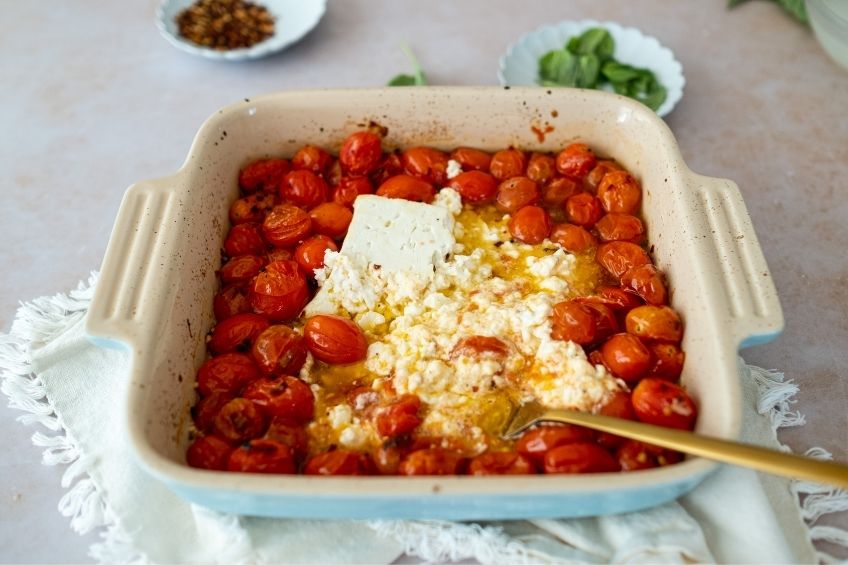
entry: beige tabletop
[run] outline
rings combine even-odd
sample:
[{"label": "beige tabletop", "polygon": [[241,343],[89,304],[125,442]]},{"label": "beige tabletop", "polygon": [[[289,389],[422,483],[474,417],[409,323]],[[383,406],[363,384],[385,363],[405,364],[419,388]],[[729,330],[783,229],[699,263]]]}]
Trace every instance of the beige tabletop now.
[{"label": "beige tabletop", "polygon": [[[509,43],[527,30],[564,19],[614,20],[653,35],[674,51],[688,80],[683,99],[667,119],[692,170],[735,180],[742,190],[785,309],[786,331],[777,341],[742,352],[749,362],[783,371],[801,387],[794,408],[806,415],[806,425],[781,432],[780,438],[799,453],[817,445],[848,461],[848,152],[848,72],[829,60],[809,30],[791,20],[770,2],[750,2],[729,13],[723,0],[688,2],[609,0],[550,1],[466,0],[459,2],[332,0],[325,19],[307,38],[277,56],[250,63],[215,63],[180,52],[160,38],[154,24],[155,0],[117,2],[70,0],[59,2],[3,2],[0,6],[0,159],[2,198],[0,221],[0,331],[10,328],[18,301],[69,289],[99,266],[123,190],[133,182],[177,170],[199,125],[219,107],[248,96],[284,89],[381,85],[408,66],[398,46],[405,41],[415,49],[433,84],[496,84],[497,62]],[[57,511],[62,468],[43,466],[28,437],[36,430],[14,422],[17,412],[3,407],[0,412],[4,452],[0,465],[0,561],[52,562],[87,561],[86,551],[97,535],[77,536]],[[848,527],[848,513],[824,518],[821,522]]]}]

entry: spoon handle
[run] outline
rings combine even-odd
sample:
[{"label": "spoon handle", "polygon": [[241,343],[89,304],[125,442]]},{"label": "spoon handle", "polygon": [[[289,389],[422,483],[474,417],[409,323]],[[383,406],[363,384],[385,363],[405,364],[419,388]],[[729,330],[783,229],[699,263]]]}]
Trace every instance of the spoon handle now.
[{"label": "spoon handle", "polygon": [[755,469],[772,474],[848,488],[848,465],[805,457],[757,446],[700,435],[694,433],[616,418],[569,411],[550,410],[537,420],[554,421],[578,425],[718,461]]}]

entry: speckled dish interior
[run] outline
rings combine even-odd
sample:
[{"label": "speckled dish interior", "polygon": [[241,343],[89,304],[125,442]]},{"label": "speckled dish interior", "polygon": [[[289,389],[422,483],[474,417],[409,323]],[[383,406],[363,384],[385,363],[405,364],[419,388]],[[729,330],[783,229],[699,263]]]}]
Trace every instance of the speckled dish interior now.
[{"label": "speckled dish interior", "polygon": [[[138,183],[128,189],[118,214],[87,323],[88,334],[100,344],[126,347],[133,356],[126,406],[126,435],[141,465],[183,497],[215,509],[244,514],[287,517],[492,519],[583,516],[635,510],[665,502],[693,489],[716,465],[694,457],[677,465],[635,473],[506,477],[337,477],[275,476],[214,472],[189,468],[184,462],[196,370],[205,357],[205,335],[212,325],[212,303],[229,205],[237,196],[237,172],[250,161],[265,156],[291,156],[299,146],[310,142],[336,151],[346,135],[374,121],[387,128],[386,147],[423,144],[445,149],[466,145],[493,151],[511,145],[534,150],[554,150],[578,139],[620,162],[642,180],[648,233],[655,261],[668,275],[673,305],[687,323],[683,346],[688,355],[682,380],[700,407],[697,432],[724,438],[737,438],[740,424],[737,348],[771,339],[782,330],[782,314],[769,273],[737,187],[732,182],[693,174],[683,162],[671,132],[653,112],[636,102],[609,93],[564,89],[478,87],[474,88],[419,88],[286,92],[245,100],[218,111],[202,126],[181,169],[172,176]],[[534,131],[549,131],[541,138]]]}]

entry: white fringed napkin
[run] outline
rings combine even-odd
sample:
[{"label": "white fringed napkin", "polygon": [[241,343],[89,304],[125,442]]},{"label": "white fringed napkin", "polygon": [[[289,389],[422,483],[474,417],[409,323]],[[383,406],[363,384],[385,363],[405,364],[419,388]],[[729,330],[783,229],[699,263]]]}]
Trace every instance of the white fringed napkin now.
[{"label": "white fringed napkin", "polygon": [[[43,424],[54,434],[34,433],[33,442],[44,449],[44,464],[69,464],[62,483],[70,489],[58,505],[80,534],[101,527],[103,541],[91,547],[91,556],[102,562],[208,562],[389,563],[405,553],[430,562],[473,558],[485,563],[603,563],[759,562],[766,563],[830,561],[830,556],[815,552],[810,540],[825,539],[848,546],[848,532],[825,526],[805,525],[803,517],[813,522],[825,513],[848,509],[848,492],[766,476],[745,469],[725,467],[681,500],[642,512],[597,518],[521,521],[477,524],[436,521],[317,521],[252,518],[220,514],[183,501],[136,466],[123,438],[121,427],[128,359],[125,352],[97,348],[87,341],[83,332],[84,319],[96,280],[96,275],[67,295],[40,298],[21,306],[9,335],[0,335],[0,365],[3,391],[10,399],[10,406],[24,411],[21,422]],[[779,374],[740,363],[740,378],[744,392],[744,440],[778,448],[775,429],[804,423],[802,415],[790,411],[790,402],[798,388]],[[828,457],[822,450],[812,450],[813,456]],[[807,495],[800,507],[798,494]]]}]

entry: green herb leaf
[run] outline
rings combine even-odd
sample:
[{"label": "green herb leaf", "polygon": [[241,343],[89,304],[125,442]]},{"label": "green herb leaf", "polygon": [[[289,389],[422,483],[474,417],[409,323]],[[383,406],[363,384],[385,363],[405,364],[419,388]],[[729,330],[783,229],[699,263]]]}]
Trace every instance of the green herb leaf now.
[{"label": "green herb leaf", "polygon": [[578,55],[578,71],[575,78],[575,86],[582,88],[597,88],[600,71],[600,63],[598,58],[595,54]]},{"label": "green herb leaf", "polygon": [[612,57],[614,50],[614,41],[608,31],[602,28],[591,28],[578,37],[571,38],[565,48],[574,54],[581,55],[596,55],[600,61],[604,61]]},{"label": "green herb leaf", "polygon": [[539,61],[539,80],[556,84],[558,86],[574,86],[577,69],[577,60],[571,53],[565,50],[557,50],[546,53]]},{"label": "green herb leaf", "polygon": [[[808,19],[804,0],[772,0],[780,6],[795,19],[801,23],[808,24]],[[727,8],[732,9],[748,0],[728,0]]]},{"label": "green herb leaf", "polygon": [[389,86],[423,86],[427,85],[426,77],[420,64],[411,49],[406,44],[402,44],[401,49],[407,57],[412,65],[414,73],[413,75],[403,74],[396,75],[386,84]]},{"label": "green herb leaf", "polygon": [[640,74],[640,70],[628,65],[623,64],[616,61],[609,61],[603,64],[601,72],[605,78],[614,84],[627,82],[636,79]]}]

